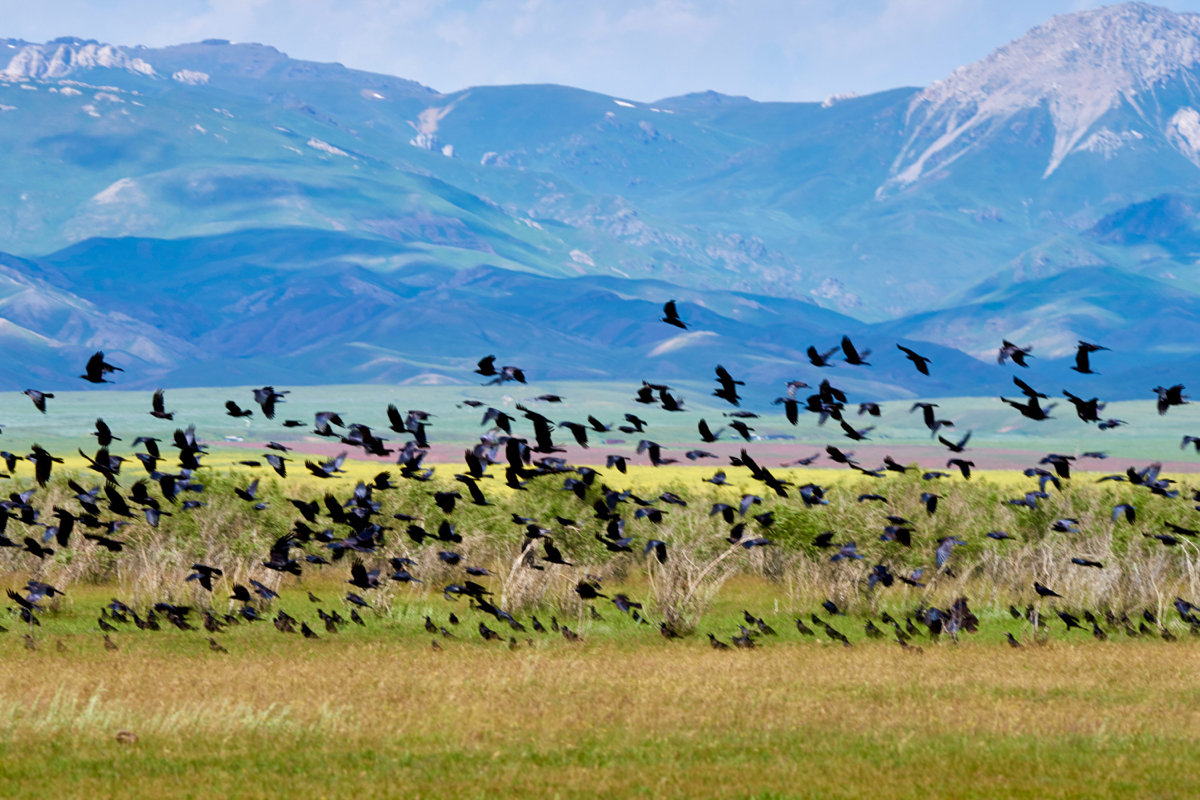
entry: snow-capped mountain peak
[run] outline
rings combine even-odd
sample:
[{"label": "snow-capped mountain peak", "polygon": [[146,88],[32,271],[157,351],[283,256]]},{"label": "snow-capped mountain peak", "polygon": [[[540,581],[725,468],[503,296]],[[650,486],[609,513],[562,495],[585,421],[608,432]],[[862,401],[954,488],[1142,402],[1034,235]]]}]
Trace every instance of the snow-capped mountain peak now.
[{"label": "snow-capped mountain peak", "polygon": [[[1024,110],[1046,107],[1055,127],[1052,151],[1043,175],[1050,176],[1073,150],[1113,147],[1122,134],[1095,129],[1097,121],[1124,100],[1143,114],[1144,98],[1182,73],[1194,70],[1200,62],[1200,16],[1134,2],[1055,17],[981,60],[959,69],[915,95],[908,112],[910,137],[892,166],[892,177],[880,192],[914,183],[924,175],[961,157],[993,126]],[[1189,93],[1200,94],[1192,84]]]},{"label": "snow-capped mountain peak", "polygon": [[43,44],[26,44],[20,47],[5,68],[0,71],[0,79],[12,81],[65,77],[76,70],[98,68],[120,69],[149,76],[155,76],[154,68],[142,59],[130,56],[124,49],[92,40],[82,40],[66,37]]}]

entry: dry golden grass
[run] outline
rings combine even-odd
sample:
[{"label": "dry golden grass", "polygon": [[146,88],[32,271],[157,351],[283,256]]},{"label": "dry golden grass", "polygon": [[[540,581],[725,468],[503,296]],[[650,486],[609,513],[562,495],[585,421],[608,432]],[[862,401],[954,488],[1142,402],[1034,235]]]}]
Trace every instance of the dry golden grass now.
[{"label": "dry golden grass", "polygon": [[[1114,646],[1053,644],[1016,651],[994,645],[927,646],[921,655],[883,644],[853,647],[784,644],[748,652],[715,652],[699,642],[545,642],[515,651],[474,642],[449,642],[437,653],[424,640],[269,638],[269,647],[227,638],[230,655],[210,654],[196,636],[120,637],[121,651],[106,652],[94,635],[65,637],[66,651],[25,652],[13,635],[5,636],[0,664],[0,796],[176,796],[305,797],[700,796],[1193,797],[1200,793],[1200,774],[1189,767],[1200,748],[1200,643],[1137,642]],[[132,745],[115,741],[119,729],[137,734]]]}]

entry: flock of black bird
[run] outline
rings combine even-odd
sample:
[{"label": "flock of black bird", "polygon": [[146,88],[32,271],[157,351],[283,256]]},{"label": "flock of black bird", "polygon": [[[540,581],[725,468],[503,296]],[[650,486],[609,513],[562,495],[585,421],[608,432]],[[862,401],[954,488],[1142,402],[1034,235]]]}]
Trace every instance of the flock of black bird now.
[{"label": "flock of black bird", "polygon": [[[232,625],[270,621],[278,631],[314,639],[348,625],[367,625],[374,592],[390,582],[422,583],[412,548],[437,547],[437,559],[462,577],[439,588],[443,596],[478,615],[471,632],[456,634],[459,614],[450,612],[444,625],[426,616],[424,628],[438,639],[467,635],[519,645],[517,635],[554,633],[574,642],[581,635],[551,615],[546,625],[533,614],[523,621],[499,606],[485,580],[494,574],[456,549],[464,540],[449,518],[460,504],[492,505],[483,489],[493,467],[517,493],[534,481],[560,481],[590,519],[538,519],[512,513],[512,524],[523,532],[519,568],[539,571],[574,568],[560,544],[583,528],[609,553],[641,555],[651,567],[669,563],[671,542],[650,534],[638,542],[630,524],[660,526],[672,506],[688,506],[688,500],[668,491],[651,500],[607,487],[598,468],[568,464],[554,433],[565,430],[580,447],[589,448],[589,437],[614,430],[642,437],[635,450],[655,466],[679,461],[649,436],[647,421],[630,411],[619,426],[595,418],[555,423],[530,405],[552,406],[564,398],[543,394],[514,408],[532,429],[527,436],[516,432],[517,417],[477,399],[463,404],[483,411],[480,442],[464,452],[464,467],[451,485],[433,484],[427,493],[443,520],[432,530],[424,528],[423,508],[384,517],[377,495],[398,488],[392,479],[431,483],[435,469],[425,465],[433,413],[387,407],[389,430],[405,439],[396,447],[366,424],[343,420],[337,411],[317,411],[310,433],[377,457],[396,457],[397,473],[385,470],[339,497],[331,490],[320,500],[289,499],[297,517],[260,562],[265,573],[300,576],[308,569],[341,563],[350,569],[341,609],[325,610],[311,591],[315,619],[299,619],[271,606],[279,593],[257,578],[232,584],[225,611],[218,610],[220,566],[199,562],[180,581],[198,585],[209,601],[184,605],[166,599],[138,609],[116,598],[100,610],[97,622],[109,650],[118,647],[109,634],[123,628],[205,630],[212,651],[226,652],[215,636]],[[0,505],[0,547],[20,554],[13,565],[36,576],[43,561],[84,541],[117,555],[127,548],[121,528],[142,522],[155,529],[169,515],[204,513],[203,459],[207,451],[192,426],[176,429],[169,442],[176,452],[172,467],[154,435],[131,439],[144,474],[124,489],[122,468],[130,460],[109,451],[120,438],[98,418],[95,454],[79,453],[103,482],[86,487],[78,474],[67,480],[74,502],[54,505],[46,520],[32,502],[62,459],[34,443],[26,456],[0,452],[12,480],[23,461],[31,462],[34,487],[12,492]],[[1045,637],[1050,610],[1070,629],[1080,628],[1103,640],[1112,632],[1175,639],[1166,620],[1150,609],[1138,612],[1044,609],[1042,603],[1063,597],[1052,588],[1033,581],[1030,603],[1009,613],[1028,623],[1035,638]],[[974,632],[980,623],[963,596],[944,609],[922,603],[898,618],[886,613],[864,620],[866,638],[891,638],[907,649],[913,641]],[[874,427],[855,427],[847,394],[826,379],[816,387],[790,380],[776,403],[793,426],[802,412],[814,414],[821,425],[832,419],[850,441],[866,440]],[[747,493],[710,507],[728,527],[728,552],[770,547],[775,511],[752,513],[764,497]],[[810,508],[828,504],[825,487],[781,478],[743,449],[729,461],[774,496]],[[9,616],[27,627],[25,646],[36,650],[42,619],[62,589],[31,578],[20,592],[8,588]],[[670,639],[684,635],[666,622],[651,623],[642,604],[621,593],[605,594],[601,580],[585,574],[574,588],[594,619],[599,601]],[[1037,486],[1008,504],[1035,510],[1070,478],[1076,456],[1050,453],[1025,473]],[[948,452],[947,465],[969,480],[974,463],[965,457],[972,432],[947,438],[954,421],[939,417],[936,403],[916,402],[910,408]],[[726,425],[743,441],[754,441],[753,413],[741,409],[740,381],[718,364],[713,395],[731,406]],[[878,467],[860,464],[852,453],[830,444],[824,450],[830,461],[873,478],[914,470],[931,484],[950,473],[901,464],[887,455]],[[880,562],[864,575],[863,592],[928,585],[927,568],[900,571]],[[1105,477],[1168,499],[1187,498],[1155,465]],[[844,612],[827,599],[822,612],[793,620],[798,633],[851,645],[851,639],[834,625]],[[708,632],[713,648],[752,648],[777,632],[765,619],[749,612],[728,642]],[[274,419],[289,392],[268,386],[253,390],[254,406],[225,403],[230,417]],[[867,367],[869,354],[844,337],[838,348],[806,350],[812,367]],[[1046,420],[1055,406],[1045,394],[1013,376],[1022,399],[999,398],[1029,420]],[[685,411],[683,397],[668,385],[643,381],[631,401],[675,413]],[[810,542],[834,563],[862,561],[855,542],[826,531]],[[475,371],[489,385],[526,384],[524,369],[481,358]],[[1103,417],[1104,402],[1063,392],[1081,421],[1107,430],[1124,422]],[[892,509],[879,539],[911,549],[916,524]],[[1167,531],[1142,534],[1168,548],[1193,547],[1200,530],[1168,522]],[[343,475],[345,454],[302,462],[309,475],[332,481]],[[283,479],[292,465],[289,446],[270,440],[262,459]],[[81,379],[98,385],[120,370],[98,351],[87,363]],[[966,540],[947,535],[936,542],[931,577],[949,569],[952,552]],[[1172,607],[1191,635],[1200,635],[1200,607],[1176,597]],[[1181,385],[1154,388],[1159,414],[1188,402]],[[1026,367],[1032,350],[1003,340],[997,362]],[[1080,341],[1073,371],[1094,375],[1090,359],[1106,347]],[[162,388],[153,393],[149,414],[158,420],[173,421]],[[37,412],[52,415],[54,394],[26,389]],[[724,432],[700,418],[696,426],[701,444],[719,442]],[[235,494],[253,508],[263,508],[256,478]],[[909,348],[897,345],[920,374],[930,375],[931,360]],[[665,304],[662,322],[681,329],[688,328],[673,300]],[[624,473],[631,456],[609,454],[604,469]],[[918,511],[934,515],[941,495],[927,490]],[[1116,505],[1113,520],[1136,521],[1134,504]],[[719,457],[698,447],[681,454],[691,463]],[[861,402],[854,416],[880,417],[878,403]],[[1078,532],[1078,519],[1055,519],[1054,531]],[[1080,556],[1070,561],[1082,569],[1104,569],[1102,562]],[[729,487],[725,470],[704,479],[717,487]],[[888,502],[881,494],[861,494],[859,503]],[[998,542],[1012,537],[1002,530],[985,534]],[[820,454],[781,465],[811,465]],[[303,421],[286,419],[282,428],[308,427]],[[401,548],[387,534],[402,527]],[[1184,437],[1181,446],[1200,446],[1200,438]],[[1078,458],[1105,458],[1103,452],[1088,452]]]}]

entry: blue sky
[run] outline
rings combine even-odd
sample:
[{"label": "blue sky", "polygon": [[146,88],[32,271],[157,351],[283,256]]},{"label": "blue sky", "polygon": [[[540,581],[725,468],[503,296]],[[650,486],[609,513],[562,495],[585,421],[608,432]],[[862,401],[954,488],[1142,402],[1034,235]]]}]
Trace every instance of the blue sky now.
[{"label": "blue sky", "polygon": [[[643,101],[708,89],[766,100],[819,100],[836,93],[865,93],[907,85],[926,85],[1018,36],[1050,16],[1106,4],[1083,0],[627,0],[51,0],[0,0],[0,36],[38,41],[69,34],[118,44],[160,46],[214,37],[271,44],[297,58],[340,62],[348,66],[413,79],[444,92],[473,85],[555,82]],[[1167,6],[1177,11],[1200,11],[1200,0],[1176,0]]]}]

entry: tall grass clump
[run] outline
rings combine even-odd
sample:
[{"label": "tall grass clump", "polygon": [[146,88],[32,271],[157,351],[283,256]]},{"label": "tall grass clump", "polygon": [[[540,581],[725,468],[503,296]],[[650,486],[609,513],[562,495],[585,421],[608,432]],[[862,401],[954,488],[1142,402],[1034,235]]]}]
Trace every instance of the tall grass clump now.
[{"label": "tall grass clump", "polygon": [[[763,579],[795,608],[831,600],[840,607],[870,612],[891,607],[950,603],[959,594],[996,608],[1031,603],[1033,581],[1052,586],[1075,606],[1112,609],[1169,608],[1174,598],[1200,599],[1199,538],[1187,534],[1197,514],[1186,501],[1125,483],[1078,476],[1024,505],[1025,492],[1039,490],[1035,479],[1023,487],[978,474],[971,479],[924,480],[916,470],[884,478],[841,479],[807,504],[794,484],[783,498],[760,486],[741,513],[742,489],[679,479],[646,490],[612,470],[583,487],[563,488],[570,473],[531,480],[519,491],[494,480],[481,480],[488,504],[472,505],[465,491],[449,513],[433,505],[432,494],[462,489],[461,483],[437,473],[432,481],[397,481],[397,487],[373,492],[376,547],[337,558],[328,540],[345,540],[351,526],[332,522],[327,509],[345,505],[355,484],[348,480],[280,479],[258,473],[257,505],[235,496],[256,474],[236,469],[203,473],[204,491],[180,494],[206,504],[185,512],[180,503],[159,499],[163,514],[156,528],[136,514],[110,536],[124,543],[119,554],[82,537],[86,529],[78,525],[68,546],[41,560],[19,547],[0,548],[0,571],[65,587],[75,583],[114,584],[133,601],[208,601],[185,579],[195,562],[222,568],[224,586],[254,578],[277,588],[324,575],[340,576],[354,559],[380,572],[386,587],[374,595],[385,611],[397,591],[437,596],[447,584],[463,581],[462,566],[450,566],[439,553],[452,551],[489,574],[480,578],[502,608],[514,613],[542,608],[582,610],[575,588],[581,580],[622,588],[645,600],[649,612],[681,632],[692,630],[730,577],[741,575]],[[5,535],[18,545],[25,536],[54,543],[44,526],[57,508],[78,508],[67,479],[95,486],[95,475],[63,472],[29,499],[38,520],[24,523],[18,510],[10,510]],[[319,515],[293,557],[312,554],[335,562],[332,568],[303,562],[301,579],[269,570],[263,564],[274,541],[303,532],[293,500],[319,503]],[[411,573],[421,582],[401,586],[388,581],[394,557],[412,559]],[[909,544],[882,539],[890,515],[908,532]],[[910,580],[887,587],[869,578],[880,567]],[[651,538],[667,542],[665,561],[643,551]],[[562,553],[569,566],[545,562],[546,540]],[[717,502],[734,507],[732,525],[712,509]],[[1121,503],[1135,506],[1134,522],[1112,510]],[[455,542],[432,537],[445,524],[453,527]],[[771,544],[747,549],[740,543],[761,535]],[[938,548],[950,536],[961,542],[946,550],[938,565]],[[419,543],[408,527],[417,526],[432,535]],[[15,492],[32,487],[20,480],[10,483]],[[1191,487],[1174,484],[1185,498]]]}]

